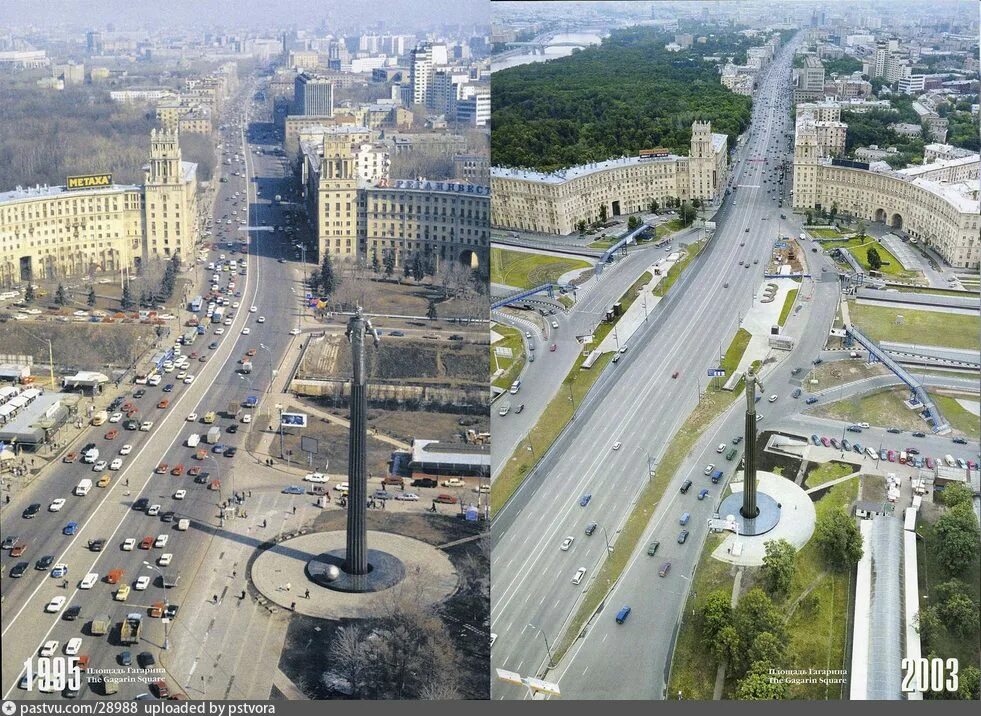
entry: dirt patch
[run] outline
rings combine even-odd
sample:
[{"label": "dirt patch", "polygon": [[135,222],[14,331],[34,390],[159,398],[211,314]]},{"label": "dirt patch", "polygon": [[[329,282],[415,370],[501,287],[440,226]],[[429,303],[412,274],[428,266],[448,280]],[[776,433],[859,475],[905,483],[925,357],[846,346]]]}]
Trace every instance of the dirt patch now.
[{"label": "dirt patch", "polygon": [[56,371],[120,369],[127,368],[153,346],[156,340],[156,327],[145,324],[127,324],[65,323],[54,321],[9,321],[0,327],[4,353],[31,355],[36,363],[47,365],[49,360],[48,343],[50,339],[52,352],[56,359]]},{"label": "dirt patch", "polygon": [[[483,538],[452,547],[446,552],[461,576],[461,585],[457,592],[436,610],[451,653],[444,656],[454,667],[443,675],[451,674],[459,699],[489,699],[489,562]],[[327,620],[293,615],[288,627],[285,645],[279,667],[308,698],[322,700],[352,698],[342,666],[332,655],[332,645],[343,627],[358,627],[364,630],[369,650],[374,648],[386,626],[383,619],[351,620]],[[367,529],[388,531],[438,545],[480,534],[481,525],[446,516],[373,512],[367,512]],[[366,675],[356,697],[363,699],[395,698],[383,679],[370,673]],[[315,531],[344,530],[346,522],[346,513],[339,511],[325,511],[312,523]],[[418,684],[409,679],[409,687],[401,698],[419,699]],[[436,675],[429,674],[421,683]]]}]

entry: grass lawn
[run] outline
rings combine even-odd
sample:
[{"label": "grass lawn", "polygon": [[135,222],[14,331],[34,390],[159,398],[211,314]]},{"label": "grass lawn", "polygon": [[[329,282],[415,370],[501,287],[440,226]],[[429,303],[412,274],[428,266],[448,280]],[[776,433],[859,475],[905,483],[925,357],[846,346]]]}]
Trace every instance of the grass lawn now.
[{"label": "grass lawn", "polygon": [[[586,356],[580,355],[563,382],[563,386],[550,402],[539,420],[526,437],[518,446],[495,478],[492,486],[491,501],[492,512],[499,510],[515,491],[540,458],[558,437],[574,413],[573,400],[576,406],[581,404],[590,389],[612,358],[612,352],[600,356],[588,371],[581,368]],[[644,272],[621,298],[624,313],[636,299],[638,288],[653,279],[651,272]],[[600,323],[594,334],[593,346],[598,346],[609,332],[613,329],[614,323]]]},{"label": "grass lawn", "polygon": [[851,302],[848,307],[852,322],[871,338],[877,341],[885,340],[912,344],[940,346],[965,349],[978,349],[977,316],[945,313],[933,311],[902,310],[902,323],[896,325],[897,315],[895,308],[872,306]]},{"label": "grass lawn", "polygon": [[587,269],[592,265],[584,260],[523,252],[491,247],[491,281],[520,288],[530,288],[555,281],[566,272],[580,268]]},{"label": "grass lawn", "polygon": [[945,296],[972,298],[976,298],[979,292],[975,291],[966,291],[951,289],[936,288],[916,287],[904,287],[900,289],[903,292],[929,294]]},{"label": "grass lawn", "polygon": [[[500,377],[493,381],[493,385],[504,389],[508,388],[520,372],[526,360],[523,342],[520,331],[512,327],[500,324],[494,324],[493,330],[506,338],[493,344],[491,348],[490,365],[491,375],[498,368],[504,369],[504,373]],[[493,350],[499,347],[506,347],[511,348],[512,358],[494,355]]]},{"label": "grass lawn", "polygon": [[[933,525],[924,521],[922,514],[917,524],[917,533],[924,538],[917,541],[919,590],[922,608],[937,602],[936,586],[949,579],[937,559],[933,548],[935,535]],[[981,647],[976,637],[958,637],[941,629],[928,645],[924,645],[923,654],[934,652],[941,658],[958,658],[960,664],[977,664],[981,658]],[[977,558],[959,579],[976,604],[981,598],[981,564]]]},{"label": "grass lawn", "polygon": [[878,363],[870,365],[861,360],[827,362],[812,368],[803,381],[803,386],[809,386],[812,378],[820,382],[812,388],[818,390],[854,382],[867,378],[891,373],[886,367]]},{"label": "grass lawn", "polygon": [[883,263],[879,270],[884,276],[891,276],[905,278],[911,278],[920,276],[920,272],[905,270],[901,264],[887,248],[872,237],[854,237],[845,241],[831,241],[819,242],[824,249],[829,250],[836,248],[847,248],[867,272],[874,269],[868,264],[867,253],[868,248],[874,247],[878,253]]},{"label": "grass lawn", "polygon": [[809,489],[832,481],[856,472],[855,466],[841,462],[831,461],[819,465],[810,472],[807,476],[805,486]]},{"label": "grass lawn", "polygon": [[868,422],[873,425],[887,427],[893,426],[906,430],[925,430],[929,427],[915,412],[906,408],[903,402],[909,392],[903,388],[893,388],[861,396],[855,396],[844,400],[818,405],[811,411],[817,416],[852,422]]},{"label": "grass lawn", "polygon": [[571,308],[576,302],[570,297],[566,295],[559,295],[556,300],[558,301],[567,308]]},{"label": "grass lawn", "polygon": [[721,367],[727,374],[721,378],[713,378],[711,382],[716,387],[721,388],[736,369],[752,337],[751,333],[745,329],[739,328],[724,356]]},{"label": "grass lawn", "polygon": [[704,246],[704,241],[700,241],[689,245],[686,248],[687,255],[671,267],[668,272],[667,276],[663,277],[655,289],[654,294],[658,296],[664,296],[689,264],[696,258]]},{"label": "grass lawn", "polygon": [[967,437],[976,438],[981,437],[981,426],[979,426],[979,417],[971,413],[957,402],[957,398],[974,401],[978,401],[978,395],[962,394],[954,396],[938,394],[930,394],[944,416],[950,424],[953,429]]},{"label": "grass lawn", "polygon": [[[788,646],[788,668],[840,669],[847,668],[845,663],[848,626],[851,616],[849,605],[850,573],[825,572],[825,566],[813,539],[797,553],[797,569],[788,597],[782,606],[787,614]],[[817,520],[837,505],[848,508],[858,495],[859,481],[855,479],[836,485],[815,503]],[[809,684],[791,685],[789,698],[805,700],[839,699],[844,697],[845,685]],[[801,599],[809,588],[809,594]]]},{"label": "grass lawn", "polygon": [[[665,234],[677,232],[687,227],[680,218],[675,218],[659,226],[659,228],[666,228]],[[691,227],[691,224],[687,225]]]},{"label": "grass lawn", "polygon": [[800,289],[793,289],[787,293],[783,307],[779,316],[778,325],[783,326],[788,318],[799,290]]},{"label": "grass lawn", "polygon": [[[676,694],[680,691],[686,700],[711,700],[713,696],[717,664],[708,646],[702,640],[693,619],[686,619],[682,623],[673,655],[670,683],[667,693]],[[731,594],[733,579],[730,565],[712,558],[711,554],[725,538],[723,534],[709,534],[696,569],[691,589],[696,593],[692,606],[701,611],[710,593],[721,589]]]},{"label": "grass lawn", "polygon": [[617,238],[609,238],[591,242],[588,246],[590,248],[601,249],[605,249],[609,248],[620,240]]},{"label": "grass lawn", "polygon": [[[830,239],[840,238],[844,235],[834,229],[820,228],[814,229],[805,229],[811,236]],[[838,242],[835,242],[834,245],[842,245]]]}]

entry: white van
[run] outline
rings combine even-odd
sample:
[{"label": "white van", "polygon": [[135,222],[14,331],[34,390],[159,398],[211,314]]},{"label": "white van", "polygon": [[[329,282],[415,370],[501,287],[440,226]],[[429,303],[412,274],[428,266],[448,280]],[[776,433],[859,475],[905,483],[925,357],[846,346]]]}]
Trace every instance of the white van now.
[{"label": "white van", "polygon": [[96,462],[99,458],[100,453],[97,448],[91,448],[84,454],[83,459],[84,463],[92,464]]},{"label": "white van", "polygon": [[512,384],[509,391],[511,395],[517,394],[520,389],[521,385],[521,380],[517,378]]},{"label": "white van", "polygon": [[80,481],[74,491],[75,496],[84,496],[88,494],[92,487],[92,480],[87,478]]},{"label": "white van", "polygon": [[192,448],[198,446],[200,442],[200,435],[195,433],[189,435],[186,442],[187,447],[191,447]]},{"label": "white van", "polygon": [[155,374],[151,376],[147,380],[148,385],[152,386],[156,386],[160,385],[162,379],[159,374]]},{"label": "white van", "polygon": [[184,531],[188,530],[190,522],[188,518],[183,518],[178,521],[176,527],[177,531]]},{"label": "white van", "polygon": [[956,467],[957,463],[953,456],[949,454],[944,456],[944,461],[948,467]]}]

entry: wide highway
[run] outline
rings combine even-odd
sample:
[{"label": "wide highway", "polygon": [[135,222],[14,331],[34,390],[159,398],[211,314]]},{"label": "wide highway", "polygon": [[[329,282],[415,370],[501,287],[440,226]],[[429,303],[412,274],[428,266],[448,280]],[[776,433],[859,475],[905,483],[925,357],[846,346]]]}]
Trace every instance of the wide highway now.
[{"label": "wide highway", "polygon": [[[272,124],[250,120],[251,98],[257,84],[250,78],[223,113],[223,173],[229,180],[218,184],[213,237],[206,237],[206,256],[193,270],[205,293],[212,277],[204,263],[246,256],[231,251],[248,239],[248,269],[244,276],[236,270],[219,272],[222,292],[233,279],[237,286],[226,294],[229,303],[239,302],[230,325],[205,323],[208,332],[186,349],[194,381],[189,386],[176,379],[177,371],[163,374],[160,387],[129,385],[120,394],[137,410],[137,419],[154,421],[150,432],[126,430],[122,422],[92,428],[72,449],[93,441],[107,460],[116,457],[124,444],[133,447],[107,487],[93,487],[87,496],[75,496],[72,491],[81,478],[97,479],[103,474],[80,462],[53,464],[4,509],[4,537],[14,536],[27,547],[22,557],[3,551],[3,697],[50,698],[54,695],[18,688],[26,660],[36,659],[45,641],[58,641],[55,655],[62,656],[70,638],[82,638],[79,654],[89,656],[89,668],[137,668],[137,654],[149,651],[161,672],[144,672],[166,680],[172,692],[186,687],[172,675],[182,672],[163,654],[165,620],[148,617],[149,606],[165,601],[180,608],[175,619],[167,621],[170,650],[186,648],[207,635],[181,627],[201,610],[200,602],[186,603],[201,572],[201,560],[214,543],[225,538],[218,508],[236,490],[235,475],[260,469],[242,448],[251,425],[223,414],[230,402],[242,403],[250,393],[262,398],[270,379],[297,338],[290,334],[300,308],[302,267],[284,260],[292,256],[284,232],[253,229],[286,224],[273,196],[287,187],[281,160],[272,154]],[[208,411],[217,411],[222,444],[240,450],[233,458],[210,451],[200,462],[185,444],[188,434],[208,431],[201,419]],[[128,647],[119,643],[119,624],[128,612],[143,613],[142,642]],[[287,509],[294,496],[278,494],[287,479],[270,470],[268,503]],[[171,523],[133,507],[140,498],[177,514]],[[70,569],[64,580],[34,566],[46,554]],[[149,689],[123,675],[117,698],[131,698]],[[91,620],[102,613],[111,616],[112,628],[108,636],[91,635]],[[256,350],[252,375],[240,375],[238,361],[251,349]],[[165,591],[160,580],[163,573],[182,575],[178,586]],[[166,546],[140,549],[141,540],[166,535]],[[22,519],[21,512],[34,502],[43,506],[34,519]],[[186,472],[194,466],[210,474],[204,485]],[[100,688],[83,683],[80,697],[102,696]],[[11,578],[11,569],[22,560],[30,565],[21,578]],[[48,614],[44,607],[56,597],[65,597],[65,605]],[[105,582],[110,570],[124,570],[118,585]],[[125,602],[113,599],[121,585],[132,588]],[[92,588],[79,587],[88,572],[99,576]],[[106,539],[103,551],[91,551],[88,546],[91,539]],[[135,584],[141,576],[151,577],[149,587],[138,591]],[[49,511],[49,505],[58,498],[66,500],[60,511]],[[77,619],[65,619],[67,608],[80,607]],[[121,665],[123,651],[132,653],[132,667]],[[190,519],[188,531],[176,530],[179,518]],[[76,534],[63,534],[69,521],[79,524]],[[244,659],[241,677],[247,677],[252,659]],[[131,551],[122,547],[128,537],[138,542]],[[159,565],[164,552],[172,555],[169,566]],[[161,463],[169,465],[165,475],[154,472]],[[107,440],[108,430],[117,429],[119,435]],[[259,403],[262,410],[275,413],[273,407]],[[183,463],[183,475],[170,472]],[[133,394],[140,388],[146,393],[138,399]],[[174,384],[172,392],[162,391],[166,384]],[[182,321],[192,315],[182,309]]]}]

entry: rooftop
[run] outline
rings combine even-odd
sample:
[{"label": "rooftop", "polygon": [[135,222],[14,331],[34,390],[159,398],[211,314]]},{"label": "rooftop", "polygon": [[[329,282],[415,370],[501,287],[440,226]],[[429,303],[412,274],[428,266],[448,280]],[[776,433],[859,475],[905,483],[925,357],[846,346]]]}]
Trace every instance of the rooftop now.
[{"label": "rooftop", "polygon": [[32,187],[18,187],[13,190],[5,192],[0,192],[0,205],[26,200],[31,200],[48,197],[56,197],[61,195],[84,196],[107,195],[128,191],[139,191],[143,188],[139,185],[122,185],[114,184],[107,187],[85,189],[67,190],[65,186],[57,186],[39,185]]},{"label": "rooftop", "polygon": [[452,444],[441,444],[438,440],[415,439],[412,444],[412,462],[420,464],[431,463],[437,463],[445,465],[472,466],[476,465],[490,467],[490,445]]}]

